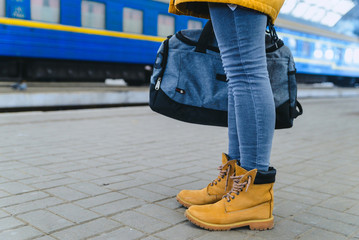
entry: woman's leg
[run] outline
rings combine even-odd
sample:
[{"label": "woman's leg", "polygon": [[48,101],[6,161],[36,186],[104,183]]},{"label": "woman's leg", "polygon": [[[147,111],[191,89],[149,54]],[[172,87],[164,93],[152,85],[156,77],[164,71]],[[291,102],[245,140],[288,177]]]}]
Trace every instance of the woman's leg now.
[{"label": "woman's leg", "polygon": [[272,212],[273,208],[273,186],[275,178],[276,170],[272,168],[268,169],[275,119],[274,101],[268,76],[266,61],[264,35],[267,17],[259,13],[238,7],[234,12],[225,4],[210,4],[210,12],[215,32],[218,42],[225,71],[228,79],[229,93],[229,131],[234,131],[235,127],[237,132],[229,132],[230,147],[239,146],[241,166],[235,165],[235,175],[230,179],[233,179],[233,188],[221,200],[213,204],[191,206],[185,213],[186,217],[193,223],[203,228],[211,230],[226,230],[246,226],[254,230],[264,230],[273,228],[274,220]]},{"label": "woman's leg", "polygon": [[[231,154],[240,156],[241,166],[247,170],[256,169],[264,171],[268,171],[273,136],[275,124],[275,111],[274,102],[267,70],[265,47],[265,31],[267,20],[266,15],[240,7],[233,11],[225,4],[210,4],[210,13],[216,37],[220,48],[223,65],[228,79],[229,95],[229,154],[231,158],[236,156],[231,156]],[[239,150],[233,150],[234,146],[238,146]]]}]

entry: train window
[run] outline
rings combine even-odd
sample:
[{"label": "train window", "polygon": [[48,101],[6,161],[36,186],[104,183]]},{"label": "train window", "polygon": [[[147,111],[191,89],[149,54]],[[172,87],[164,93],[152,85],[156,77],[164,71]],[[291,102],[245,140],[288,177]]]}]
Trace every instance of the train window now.
[{"label": "train window", "polygon": [[106,18],[105,20],[106,14],[106,7],[104,3],[102,3],[91,1],[87,1],[83,0],[82,2],[81,11],[81,16],[82,26],[85,27],[92,28],[105,29],[106,27]]},{"label": "train window", "polygon": [[341,62],[342,62],[342,60],[344,57],[343,58],[344,54],[344,49],[342,48],[337,48],[336,51],[335,56],[335,60]]},{"label": "train window", "polygon": [[5,17],[6,15],[6,6],[5,1],[7,0],[0,0],[0,17]]},{"label": "train window", "polygon": [[359,64],[359,48],[358,48],[354,50],[354,63]]},{"label": "train window", "polygon": [[321,44],[319,43],[315,43],[314,45],[313,56],[318,59],[322,58],[324,54],[323,53],[323,48]]},{"label": "train window", "polygon": [[124,32],[142,34],[143,32],[143,13],[142,11],[130,8],[124,7],[123,10],[123,30]]},{"label": "train window", "polygon": [[297,46],[297,40],[291,37],[289,37],[288,44],[289,42],[289,47],[293,49],[295,49]]},{"label": "train window", "polygon": [[174,34],[175,28],[175,21],[174,17],[160,14],[158,16],[157,35],[159,36],[163,36],[165,37]]},{"label": "train window", "polygon": [[302,43],[302,55],[308,57],[310,56],[312,51],[311,47],[311,43],[304,41]]},{"label": "train window", "polygon": [[202,27],[202,22],[199,21],[189,20],[187,26],[188,29],[201,29]]},{"label": "train window", "polygon": [[284,38],[285,42],[285,44],[289,47],[292,52],[293,55],[296,55],[297,53],[297,48],[299,44],[298,45],[298,40],[297,40],[293,37],[289,36],[289,37]]},{"label": "train window", "polygon": [[48,22],[55,23],[59,23],[60,21],[60,0],[31,0],[31,18],[32,20]]},{"label": "train window", "polygon": [[334,50],[330,48],[329,48],[325,50],[325,55],[324,53],[325,59],[329,60],[333,60],[334,58]]},{"label": "train window", "polygon": [[348,47],[345,51],[344,58],[344,62],[348,64],[351,64],[353,61],[353,57],[354,53],[353,49],[349,48]]},{"label": "train window", "polygon": [[314,57],[318,59],[319,59],[323,57],[323,53],[322,49],[315,49],[313,53]]}]

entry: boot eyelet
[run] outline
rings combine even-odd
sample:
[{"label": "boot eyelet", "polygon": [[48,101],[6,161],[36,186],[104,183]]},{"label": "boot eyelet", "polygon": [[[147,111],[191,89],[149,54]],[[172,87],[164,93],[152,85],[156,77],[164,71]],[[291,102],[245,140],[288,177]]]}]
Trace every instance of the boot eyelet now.
[{"label": "boot eyelet", "polygon": [[218,182],[221,182],[221,179],[218,179]]},{"label": "boot eyelet", "polygon": [[235,193],[238,195],[239,195],[239,192]]},{"label": "boot eyelet", "polygon": [[217,182],[215,182],[215,185],[217,185]]},{"label": "boot eyelet", "polygon": [[232,201],[230,200],[230,199],[226,201],[228,202]]},{"label": "boot eyelet", "polygon": [[235,199],[235,196],[232,196],[232,199]]}]

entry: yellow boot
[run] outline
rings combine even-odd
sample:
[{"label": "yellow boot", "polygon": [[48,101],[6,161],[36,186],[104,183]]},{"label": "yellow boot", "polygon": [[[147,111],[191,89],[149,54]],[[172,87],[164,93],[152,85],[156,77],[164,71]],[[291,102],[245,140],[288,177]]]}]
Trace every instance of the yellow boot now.
[{"label": "yellow boot", "polygon": [[233,184],[233,180],[230,177],[234,175],[236,163],[236,160],[228,161],[228,156],[222,152],[222,165],[218,168],[220,171],[218,178],[214,180],[206,187],[200,190],[182,190],[176,197],[177,201],[185,207],[189,207],[193,205],[201,205],[214,203],[222,199],[223,196],[231,190]]},{"label": "yellow boot", "polygon": [[[273,208],[273,186],[275,179],[276,170],[274,168],[270,168],[268,172],[259,172],[255,169],[250,171],[247,171],[236,165],[236,176],[232,177],[234,181],[232,190],[219,201],[213,204],[198,206],[191,206],[185,213],[186,217],[193,223],[198,226],[210,230],[228,230],[239,227],[248,226],[252,230],[265,230],[273,228],[274,224],[272,212]],[[243,175],[239,174],[244,171]]]}]

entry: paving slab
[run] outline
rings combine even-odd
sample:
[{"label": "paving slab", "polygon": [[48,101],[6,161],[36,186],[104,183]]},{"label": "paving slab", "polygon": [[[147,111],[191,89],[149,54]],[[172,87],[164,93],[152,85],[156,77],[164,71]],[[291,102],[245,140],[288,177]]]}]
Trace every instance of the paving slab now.
[{"label": "paving slab", "polygon": [[278,172],[275,187],[275,201],[274,205],[275,227],[272,231],[250,231],[247,227],[225,232],[213,232],[200,229],[188,222],[183,214],[185,210],[174,198],[181,188],[196,189],[203,187],[217,177],[222,153],[227,151],[227,128],[195,125],[181,122],[156,114],[147,107],[136,107],[48,112],[0,113],[0,217],[0,239],[36,239],[40,240],[61,239],[145,239],[149,240],[194,239],[248,239],[255,240],[274,239],[279,240],[302,239],[328,240],[333,239],[359,239],[359,97],[340,98],[301,99],[305,114],[296,120],[293,129],[275,131],[271,162]]}]

